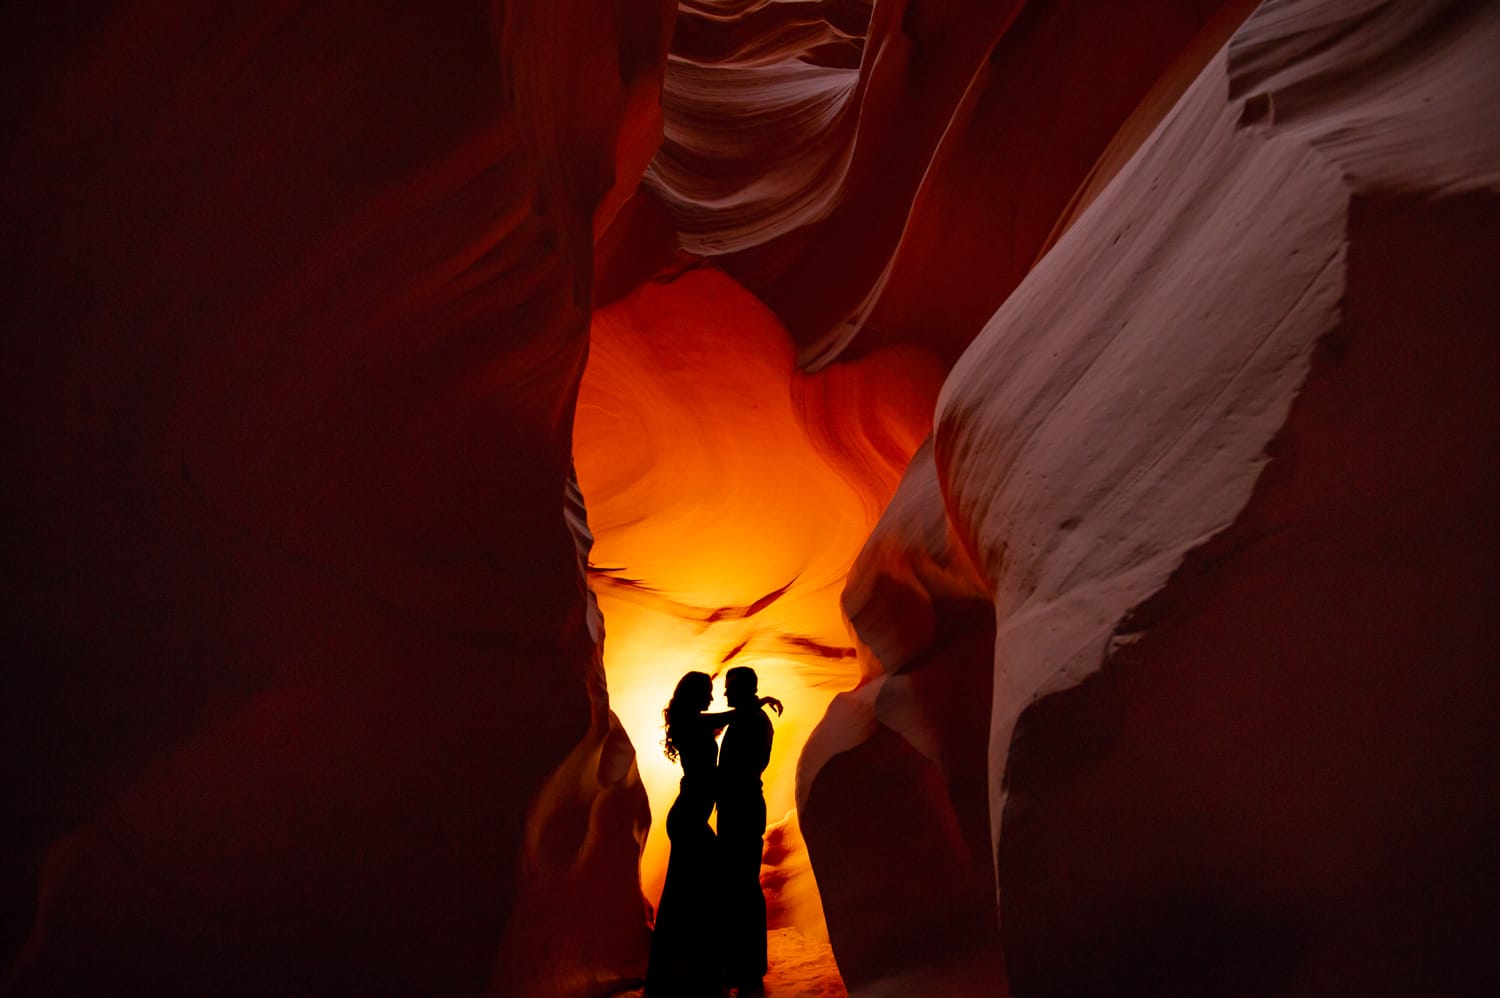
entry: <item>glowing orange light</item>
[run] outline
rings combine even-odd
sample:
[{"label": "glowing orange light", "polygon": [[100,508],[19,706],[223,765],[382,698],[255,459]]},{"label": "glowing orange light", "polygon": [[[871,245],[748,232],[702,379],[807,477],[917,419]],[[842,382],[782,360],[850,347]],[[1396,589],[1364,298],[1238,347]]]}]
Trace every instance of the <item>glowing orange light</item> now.
[{"label": "glowing orange light", "polygon": [[[747,291],[717,270],[703,267],[666,284],[647,283],[623,300],[594,314],[589,365],[579,393],[574,458],[595,536],[593,585],[606,621],[604,658],[613,708],[633,740],[654,821],[642,861],[643,888],[653,902],[659,897],[669,847],[662,826],[681,773],[661,752],[662,709],[680,675],[692,669],[718,675],[732,664],[751,665],[759,672],[761,689],[785,702],[764,784],[772,821],[793,810],[795,760],[833,695],[856,684],[859,672],[837,601],[850,565],[899,479],[900,470],[927,432],[940,374],[921,354],[888,351],[813,377],[796,373],[790,340],[773,315]],[[724,708],[720,684],[713,709]]]}]

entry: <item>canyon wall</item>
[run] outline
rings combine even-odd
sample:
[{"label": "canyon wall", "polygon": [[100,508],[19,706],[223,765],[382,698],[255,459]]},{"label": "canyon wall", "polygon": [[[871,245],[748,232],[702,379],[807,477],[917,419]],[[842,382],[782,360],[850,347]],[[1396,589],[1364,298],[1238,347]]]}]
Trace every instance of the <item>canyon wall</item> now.
[{"label": "canyon wall", "polygon": [[599,660],[599,620],[584,583],[589,535],[568,500],[574,398],[586,355],[594,234],[633,189],[660,137],[659,96],[671,7],[626,4],[259,4],[232,11],[193,3],[13,6],[6,15],[5,215],[12,245],[4,371],[8,617],[4,755],[9,768],[3,914],[9,991],[25,994],[589,994],[643,973],[647,933],[635,866],[648,815],[630,747],[610,713]]},{"label": "canyon wall", "polygon": [[[920,925],[936,925],[974,963],[1002,966],[1016,995],[1485,994],[1495,988],[1493,910],[1500,884],[1492,849],[1497,768],[1497,477],[1500,300],[1493,281],[1500,172],[1500,10],[1494,4],[1287,2],[1263,4],[1167,110],[1147,103],[1107,154],[1111,176],[1090,178],[1037,261],[952,369],[939,402],[931,458],[919,457],[856,567],[843,601],[870,667],[865,685],[835,702],[802,760],[801,815],[841,967],[855,993],[996,993],[989,980],[953,984],[951,955],[929,944],[897,948]],[[985,876],[999,912],[961,904]],[[960,834],[977,806],[989,821],[985,837]],[[933,626],[977,598],[991,611]],[[960,745],[987,742],[982,762]]]}]

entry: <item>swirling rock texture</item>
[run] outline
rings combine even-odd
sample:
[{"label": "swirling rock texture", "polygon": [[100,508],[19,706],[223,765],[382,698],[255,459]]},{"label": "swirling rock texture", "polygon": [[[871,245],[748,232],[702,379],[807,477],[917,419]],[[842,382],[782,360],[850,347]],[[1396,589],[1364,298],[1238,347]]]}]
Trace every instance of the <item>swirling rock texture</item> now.
[{"label": "swirling rock texture", "polygon": [[[1485,994],[1495,987],[1493,908],[1500,886],[1492,850],[1497,769],[1495,529],[1497,300],[1492,281],[1500,156],[1496,5],[1266,3],[1210,60],[1168,112],[1153,94],[1103,157],[1113,176],[1085,182],[1047,254],[1033,266],[951,371],[938,406],[931,472],[919,457],[858,563],[843,600],[876,673],[861,690],[835,701],[801,763],[802,818],[841,967],[855,992],[995,993],[993,983],[953,984],[951,955],[892,953],[912,910],[927,912],[976,965],[987,961],[981,912],[964,918],[962,869],[995,873],[1004,977],[1015,994]],[[954,756],[983,727],[989,856],[960,834],[976,790]],[[986,638],[982,621],[933,626],[958,602],[979,594],[993,606],[993,645],[962,653],[963,634]],[[991,701],[980,718],[931,674],[944,671]],[[876,868],[919,869],[918,884],[868,881]],[[901,759],[922,778],[884,781],[874,772]],[[901,897],[900,916],[880,919],[871,896]],[[934,818],[913,831],[905,819],[918,806]]]},{"label": "swirling rock texture", "polygon": [[751,662],[787,704],[766,786],[775,824],[763,874],[776,920],[826,934],[855,995],[1494,994],[1500,628],[1494,260],[1500,259],[1500,5],[1482,0],[953,0],[735,0],[310,4],[287,1],[236,13],[182,4],[8,7],[3,204],[14,246],[5,353],[6,579],[13,609],[4,721],[9,823],[2,916],[9,993],[604,995],[640,976],[664,844],[646,829],[672,795],[658,712],[679,672]]},{"label": "swirling rock texture", "polygon": [[[1000,310],[946,384],[936,439],[951,511],[992,583],[998,620],[991,769],[1001,906],[1009,973],[1017,993],[1481,994],[1497,985],[1491,909],[1500,889],[1491,838],[1497,768],[1495,529],[1497,412],[1490,400],[1500,369],[1492,272],[1496,249],[1500,12],[1494,5],[1298,3],[1266,4],[1235,35],[1148,142]],[[1028,342],[1057,348],[1061,364],[1033,368]]]}]

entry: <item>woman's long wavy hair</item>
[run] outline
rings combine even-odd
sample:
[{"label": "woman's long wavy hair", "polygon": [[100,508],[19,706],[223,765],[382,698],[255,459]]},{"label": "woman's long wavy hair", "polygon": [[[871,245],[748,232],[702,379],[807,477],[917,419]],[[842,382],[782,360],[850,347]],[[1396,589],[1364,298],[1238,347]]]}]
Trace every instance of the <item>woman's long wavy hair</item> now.
[{"label": "woman's long wavy hair", "polygon": [[706,673],[693,671],[685,674],[679,681],[669,702],[663,710],[665,737],[662,743],[666,757],[675,762],[679,756],[679,749],[675,742],[673,733],[674,721],[699,714],[705,696],[711,696],[712,686],[712,677]]}]

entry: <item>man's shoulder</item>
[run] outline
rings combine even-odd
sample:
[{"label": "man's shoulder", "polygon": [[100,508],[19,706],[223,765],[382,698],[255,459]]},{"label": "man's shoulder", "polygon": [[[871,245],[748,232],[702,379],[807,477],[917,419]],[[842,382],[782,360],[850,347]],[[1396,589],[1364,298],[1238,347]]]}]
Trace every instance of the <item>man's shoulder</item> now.
[{"label": "man's shoulder", "polygon": [[727,726],[731,730],[737,727],[744,729],[752,727],[767,729],[771,728],[771,722],[764,708],[759,706],[736,708]]},{"label": "man's shoulder", "polygon": [[743,727],[745,731],[753,736],[757,741],[763,738],[768,739],[773,736],[774,730],[771,720],[765,708],[759,707],[748,710]]},{"label": "man's shoulder", "polygon": [[758,706],[737,708],[734,720],[741,721],[750,726],[770,726],[771,722],[764,707]]}]

